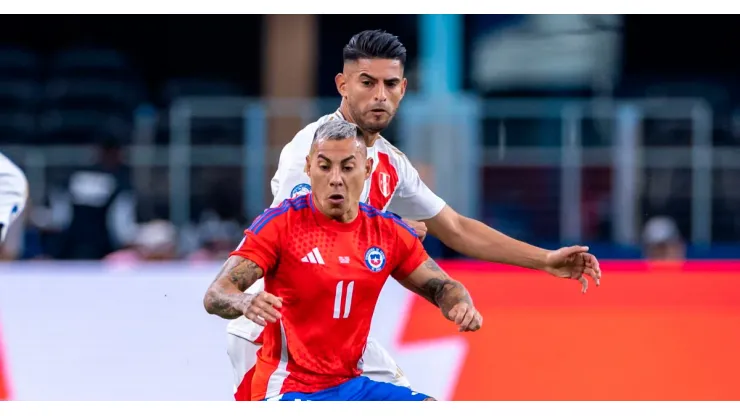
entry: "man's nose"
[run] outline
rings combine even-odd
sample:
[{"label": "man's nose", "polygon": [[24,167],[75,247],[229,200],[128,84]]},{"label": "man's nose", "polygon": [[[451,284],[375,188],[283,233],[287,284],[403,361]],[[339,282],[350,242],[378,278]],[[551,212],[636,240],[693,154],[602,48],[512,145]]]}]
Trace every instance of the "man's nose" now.
[{"label": "man's nose", "polygon": [[341,175],[340,169],[332,169],[332,170],[329,177],[329,183],[332,187],[341,186],[343,183]]},{"label": "man's nose", "polygon": [[377,101],[383,102],[387,100],[387,92],[385,87],[382,83],[378,83],[375,89],[375,95],[374,99]]}]

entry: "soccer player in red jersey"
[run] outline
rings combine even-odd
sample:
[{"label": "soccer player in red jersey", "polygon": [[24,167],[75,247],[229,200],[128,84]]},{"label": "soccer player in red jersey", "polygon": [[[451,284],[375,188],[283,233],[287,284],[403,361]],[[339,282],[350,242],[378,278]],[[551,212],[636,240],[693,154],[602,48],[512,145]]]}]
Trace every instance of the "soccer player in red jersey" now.
[{"label": "soccer player in red jersey", "polygon": [[[460,331],[475,331],[481,328],[482,320],[464,286],[451,278],[428,256],[413,229],[396,217],[359,202],[363,187],[372,170],[372,160],[367,157],[366,147],[359,127],[344,120],[331,120],[317,129],[307,163],[312,192],[286,201],[266,211],[252,223],[239,247],[233,253],[205,295],[204,304],[208,312],[229,319],[243,316],[265,327],[264,337],[251,387],[252,400],[435,400],[407,387],[372,380],[362,375],[362,359],[378,297],[388,277],[392,276],[405,287],[441,308],[443,316],[455,323]],[[263,276],[265,290],[254,296],[243,292]]]}]

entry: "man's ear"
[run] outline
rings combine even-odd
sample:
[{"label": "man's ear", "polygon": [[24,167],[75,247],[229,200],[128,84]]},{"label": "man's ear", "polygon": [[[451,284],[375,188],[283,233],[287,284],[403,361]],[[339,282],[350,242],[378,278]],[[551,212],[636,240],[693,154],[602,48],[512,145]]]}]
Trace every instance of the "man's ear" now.
[{"label": "man's ear", "polygon": [[310,179],[310,154],[306,156],[305,162],[304,171],[309,177]]},{"label": "man's ear", "polygon": [[366,160],[366,164],[365,169],[366,167],[365,179],[367,180],[371,175],[372,174],[373,160],[370,156]]},{"label": "man's ear", "polygon": [[347,96],[347,84],[345,75],[342,73],[338,73],[335,77],[335,81],[336,87],[338,92],[342,98],[346,98]]}]

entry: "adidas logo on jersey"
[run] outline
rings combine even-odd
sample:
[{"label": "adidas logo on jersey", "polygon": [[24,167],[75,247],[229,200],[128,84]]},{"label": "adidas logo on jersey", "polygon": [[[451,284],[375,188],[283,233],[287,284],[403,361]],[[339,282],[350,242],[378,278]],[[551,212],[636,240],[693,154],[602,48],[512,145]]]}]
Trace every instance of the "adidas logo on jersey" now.
[{"label": "adidas logo on jersey", "polygon": [[319,264],[324,265],[325,263],[320,253],[319,252],[318,248],[313,248],[308,254],[301,259],[301,262],[315,264]]}]

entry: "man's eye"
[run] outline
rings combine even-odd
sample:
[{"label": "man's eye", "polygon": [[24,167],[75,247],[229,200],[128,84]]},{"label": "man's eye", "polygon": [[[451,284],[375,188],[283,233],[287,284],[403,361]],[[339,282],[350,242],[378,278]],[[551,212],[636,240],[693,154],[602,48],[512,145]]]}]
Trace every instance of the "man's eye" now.
[{"label": "man's eye", "polygon": [[352,166],[347,166],[343,167],[343,169],[345,172],[350,172],[355,168]]}]

